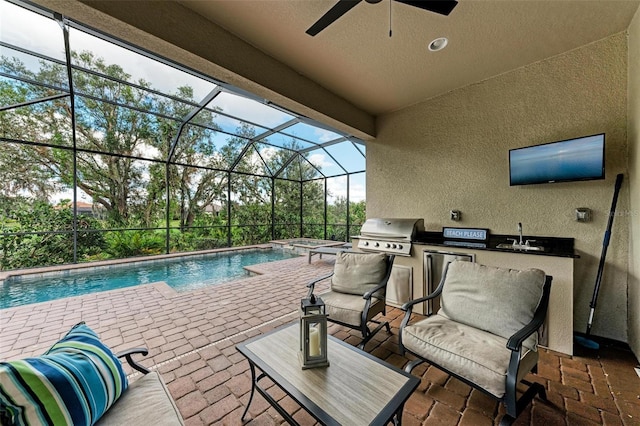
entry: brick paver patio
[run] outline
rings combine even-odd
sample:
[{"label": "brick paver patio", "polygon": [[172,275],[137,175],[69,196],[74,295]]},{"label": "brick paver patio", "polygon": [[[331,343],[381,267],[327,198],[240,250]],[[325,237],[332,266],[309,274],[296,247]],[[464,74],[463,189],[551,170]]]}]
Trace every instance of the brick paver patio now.
[{"label": "brick paver patio", "polygon": [[[308,265],[305,257],[259,265],[257,269],[262,275],[186,293],[178,293],[161,283],[0,310],[0,360],[41,354],[79,321],[86,321],[113,350],[144,346],[151,352],[142,364],[161,372],[187,425],[238,425],[251,387],[248,364],[235,348],[236,343],[296,319],[299,299],[305,295],[307,281],[332,271],[333,259],[318,260]],[[545,403],[536,399],[517,420],[517,425],[640,425],[640,380],[634,371],[637,361],[628,348],[620,344],[608,344],[595,353],[578,348],[573,357],[542,349],[538,376],[529,377],[545,385],[549,401]],[[423,365],[413,371],[422,377],[421,385],[405,405],[404,425],[492,425],[504,410],[498,403],[433,367]],[[398,354],[397,335],[403,312],[392,307],[386,314],[393,328],[391,336],[382,331],[365,347],[368,352],[402,368],[408,360]],[[283,424],[283,419],[257,394],[249,410],[251,425]],[[280,390],[272,386],[272,393],[301,425],[315,424],[313,419]],[[354,345],[360,342],[356,332],[332,324],[331,334]]]}]

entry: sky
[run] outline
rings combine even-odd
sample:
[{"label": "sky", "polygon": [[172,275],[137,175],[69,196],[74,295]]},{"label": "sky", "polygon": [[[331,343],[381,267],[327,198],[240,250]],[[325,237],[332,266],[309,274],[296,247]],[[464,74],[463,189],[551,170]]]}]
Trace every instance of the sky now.
[{"label": "sky", "polygon": [[[194,89],[194,99],[201,99],[217,87],[214,83],[95,37],[79,30],[70,28],[70,48],[75,51],[88,50],[105,59],[106,64],[117,63],[131,76],[130,81],[144,80],[163,93],[176,93],[178,87],[189,85]],[[2,0],[0,0],[0,40],[60,60],[64,60],[64,49],[63,32],[57,22]],[[260,126],[271,128],[291,120],[293,116],[270,106],[230,93],[225,92],[216,97],[208,106],[220,108],[224,113],[243,118]],[[328,176],[345,173],[330,156],[338,159],[347,172],[355,172],[365,170],[365,159],[349,141],[326,147],[330,155],[322,149],[311,151],[307,158],[314,164],[321,167],[323,173]],[[342,135],[303,123],[299,123],[283,131],[287,135],[270,137],[269,141],[277,145],[279,140],[284,141],[296,136],[319,143],[335,140]],[[365,199],[365,173],[359,173],[352,176],[350,186],[350,200],[357,202]],[[346,197],[346,178],[332,178],[326,182],[331,194],[330,203],[337,196]],[[234,128],[238,125],[235,121],[220,115],[216,119],[216,125]],[[38,61],[21,54],[20,58],[30,69],[36,69]],[[72,190],[54,195],[53,199],[71,198]],[[14,51],[0,47],[0,54],[4,56],[16,56]],[[89,197],[80,191],[79,200],[90,202]],[[312,145],[303,143],[304,147]]]}]

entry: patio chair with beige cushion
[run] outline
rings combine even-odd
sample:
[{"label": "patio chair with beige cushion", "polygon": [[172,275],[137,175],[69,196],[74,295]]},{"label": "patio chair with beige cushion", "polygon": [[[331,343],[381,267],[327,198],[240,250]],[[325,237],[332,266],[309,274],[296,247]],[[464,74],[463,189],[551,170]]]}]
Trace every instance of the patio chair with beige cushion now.
[{"label": "patio chair with beige cushion", "polygon": [[[340,252],[336,255],[334,270],[331,274],[314,280],[307,285],[309,296],[313,293],[316,283],[326,279],[331,278],[330,290],[319,295],[324,302],[329,321],[361,331],[364,340],[357,346],[362,349],[373,336],[384,327],[390,333],[390,327],[388,322],[375,320],[375,316],[386,313],[386,303],[385,299],[386,289],[395,256],[378,253],[366,253]],[[372,330],[368,327],[367,322],[377,323],[377,327]]]},{"label": "patio chair with beige cushion", "polygon": [[[537,373],[537,332],[541,327],[546,315],[552,278],[539,269],[531,269],[522,271],[485,266],[469,262],[455,261],[449,264],[437,289],[431,295],[405,303],[402,308],[406,313],[400,328],[399,342],[402,355],[406,351],[416,356],[416,360],[408,364],[404,371],[410,372],[415,367],[425,361],[505,404],[507,413],[501,420],[501,425],[510,425],[537,394],[546,401],[545,387],[538,383],[531,383],[522,379],[530,372]],[[441,309],[436,314],[409,325],[413,305],[440,296]],[[528,386],[521,398],[517,399],[516,386],[521,382]]]}]

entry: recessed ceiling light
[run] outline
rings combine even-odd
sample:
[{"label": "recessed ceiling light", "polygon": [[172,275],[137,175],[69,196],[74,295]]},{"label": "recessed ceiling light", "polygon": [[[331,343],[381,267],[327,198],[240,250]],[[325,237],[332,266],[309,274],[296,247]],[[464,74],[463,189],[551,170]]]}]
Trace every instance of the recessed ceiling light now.
[{"label": "recessed ceiling light", "polygon": [[428,49],[431,51],[438,51],[443,49],[447,46],[448,42],[448,38],[442,37],[434,40],[429,44]]}]

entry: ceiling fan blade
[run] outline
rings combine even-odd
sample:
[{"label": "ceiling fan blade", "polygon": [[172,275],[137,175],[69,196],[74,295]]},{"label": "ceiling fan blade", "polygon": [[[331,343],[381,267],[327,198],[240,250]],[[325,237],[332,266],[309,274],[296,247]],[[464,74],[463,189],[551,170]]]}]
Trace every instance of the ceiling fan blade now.
[{"label": "ceiling fan blade", "polygon": [[395,0],[395,1],[416,7],[432,12],[444,15],[449,15],[456,6],[458,2],[454,0],[445,0],[441,1],[437,0],[426,0],[422,1],[418,0]]},{"label": "ceiling fan blade", "polygon": [[363,0],[341,0],[337,3],[328,11],[314,24],[305,32],[313,37],[314,36],[331,24]]}]

